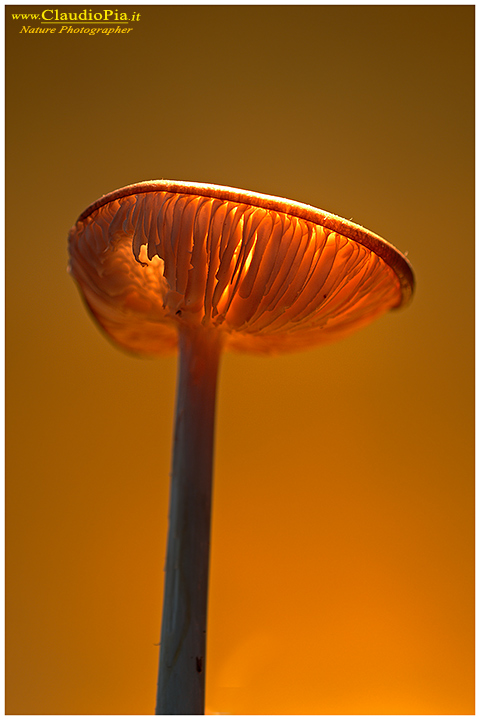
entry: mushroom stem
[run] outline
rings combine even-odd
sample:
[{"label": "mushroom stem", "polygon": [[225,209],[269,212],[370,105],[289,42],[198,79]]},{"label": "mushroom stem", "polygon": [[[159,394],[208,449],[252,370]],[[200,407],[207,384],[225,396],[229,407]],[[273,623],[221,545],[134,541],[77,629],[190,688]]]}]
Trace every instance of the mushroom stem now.
[{"label": "mushroom stem", "polygon": [[222,333],[205,327],[192,328],[182,324],[179,329],[179,364],[170,494],[170,503],[165,582],[156,714],[204,714],[207,604],[209,560],[215,403],[217,377],[222,346]]}]

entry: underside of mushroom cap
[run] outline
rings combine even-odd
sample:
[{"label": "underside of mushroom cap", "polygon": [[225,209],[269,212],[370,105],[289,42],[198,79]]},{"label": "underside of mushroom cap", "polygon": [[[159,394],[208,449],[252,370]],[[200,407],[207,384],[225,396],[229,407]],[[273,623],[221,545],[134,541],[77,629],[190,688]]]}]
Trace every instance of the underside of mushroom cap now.
[{"label": "underside of mushroom cap", "polygon": [[279,198],[213,185],[167,181],[151,181],[123,188],[101,198],[83,213],[69,234],[70,270],[95,318],[116,344],[142,355],[162,355],[176,347],[178,324],[215,328],[223,334],[226,348],[263,353],[294,350],[340,339],[391,309],[406,304],[413,290],[413,273],[405,257],[386,241],[361,227],[313,207]]}]

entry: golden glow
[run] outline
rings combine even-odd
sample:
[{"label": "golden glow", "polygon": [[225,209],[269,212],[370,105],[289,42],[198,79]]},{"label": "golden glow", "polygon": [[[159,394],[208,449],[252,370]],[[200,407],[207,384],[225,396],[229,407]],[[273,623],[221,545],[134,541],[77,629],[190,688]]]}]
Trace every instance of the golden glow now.
[{"label": "golden glow", "polygon": [[243,271],[245,276],[247,274],[250,267],[255,248],[256,244],[256,241],[254,241],[250,250],[246,258]]},{"label": "golden glow", "polygon": [[409,256],[418,275],[418,292],[410,308],[390,313],[339,343],[276,357],[226,353],[222,362],[218,406],[207,661],[207,706],[212,713],[284,715],[470,715],[474,713],[474,208],[474,5],[141,5],[138,25],[128,36],[90,37],[24,35],[10,13],[40,12],[37,7],[5,5],[6,139],[6,714],[16,715],[152,715],[155,701],[176,371],[174,332],[171,356],[147,361],[112,348],[88,317],[66,267],[65,235],[80,210],[109,189],[147,178],[180,177],[255,189],[319,205],[379,232]]},{"label": "golden glow", "polygon": [[148,264],[150,262],[147,253],[147,246],[146,244],[141,246],[139,256],[139,261],[142,263]]}]

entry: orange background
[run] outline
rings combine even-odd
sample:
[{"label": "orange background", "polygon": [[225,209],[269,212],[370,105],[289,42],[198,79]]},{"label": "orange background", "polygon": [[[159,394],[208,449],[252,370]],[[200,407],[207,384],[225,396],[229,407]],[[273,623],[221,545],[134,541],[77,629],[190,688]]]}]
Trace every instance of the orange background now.
[{"label": "orange background", "polygon": [[136,181],[164,178],[223,184],[296,199],[355,220],[407,252],[419,284],[412,304],[338,344],[275,358],[226,354],[222,362],[218,406],[207,672],[208,712],[238,714],[468,714],[473,712],[473,273],[474,7],[458,6],[131,6],[142,18],[127,36],[24,35],[11,12],[38,12],[43,6],[6,6],[7,135],[7,712],[11,714],[152,714],[154,709],[167,519],[168,484],[176,368],[175,356],[151,362],[127,356],[108,343],[91,321],[67,272],[66,233],[84,208],[102,194]]}]

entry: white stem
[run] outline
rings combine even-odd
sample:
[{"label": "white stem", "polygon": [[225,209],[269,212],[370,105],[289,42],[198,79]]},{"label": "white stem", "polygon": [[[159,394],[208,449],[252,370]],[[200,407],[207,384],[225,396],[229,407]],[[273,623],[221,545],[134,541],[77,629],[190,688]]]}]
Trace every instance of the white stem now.
[{"label": "white stem", "polygon": [[171,479],[169,523],[157,698],[156,714],[204,714],[207,605],[215,407],[216,386],[221,348],[221,333],[203,327],[196,330],[182,326],[179,333],[179,369],[177,385],[176,414]]}]

